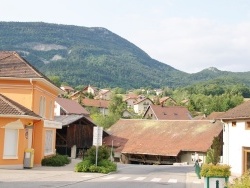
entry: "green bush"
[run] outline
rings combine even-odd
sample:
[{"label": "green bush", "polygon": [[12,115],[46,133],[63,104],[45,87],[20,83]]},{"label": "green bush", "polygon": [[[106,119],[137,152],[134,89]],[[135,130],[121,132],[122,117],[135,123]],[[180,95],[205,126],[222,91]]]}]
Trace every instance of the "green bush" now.
[{"label": "green bush", "polygon": [[42,166],[63,166],[70,163],[71,162],[70,158],[67,157],[69,156],[63,155],[56,154],[56,155],[46,158],[42,159]]},{"label": "green bush", "polygon": [[231,173],[230,169],[231,167],[227,165],[222,165],[216,164],[218,165],[210,164],[203,164],[201,170],[200,175],[204,177],[228,177],[232,174]]},{"label": "green bush", "polygon": [[[110,156],[110,149],[108,147],[104,146],[99,146],[98,149],[98,159],[96,160],[100,161],[104,159],[108,159]],[[88,148],[85,158],[86,159],[90,160],[92,164],[95,164],[96,158],[96,148],[97,147],[93,146],[89,149]]]},{"label": "green bush", "polygon": [[234,179],[232,183],[228,185],[228,188],[246,188],[250,187],[250,171],[248,171],[239,178]]},{"label": "green bush", "polygon": [[85,158],[79,163],[75,166],[75,171],[78,172],[91,172],[106,173],[104,174],[117,170],[117,165],[109,160],[108,159],[110,156],[110,149],[105,146],[102,146],[98,147],[98,161],[97,166],[95,165],[96,161],[96,147],[94,146],[88,150]]},{"label": "green bush", "polygon": [[76,172],[88,172],[90,167],[92,164],[90,160],[87,159],[82,161],[81,162],[76,164],[75,169]]}]

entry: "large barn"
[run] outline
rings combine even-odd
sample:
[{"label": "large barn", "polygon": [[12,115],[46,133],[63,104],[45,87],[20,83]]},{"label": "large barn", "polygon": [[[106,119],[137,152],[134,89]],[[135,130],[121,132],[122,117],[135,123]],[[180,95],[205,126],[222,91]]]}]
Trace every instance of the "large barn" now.
[{"label": "large barn", "polygon": [[104,138],[103,144],[114,148],[115,160],[125,163],[159,164],[171,164],[179,162],[193,163],[197,155],[201,161],[205,160],[207,150],[211,147],[214,137],[220,136],[222,140],[222,130],[223,128],[221,122],[208,120],[155,120],[135,119],[131,120],[125,119],[121,119],[108,130],[109,136]]}]

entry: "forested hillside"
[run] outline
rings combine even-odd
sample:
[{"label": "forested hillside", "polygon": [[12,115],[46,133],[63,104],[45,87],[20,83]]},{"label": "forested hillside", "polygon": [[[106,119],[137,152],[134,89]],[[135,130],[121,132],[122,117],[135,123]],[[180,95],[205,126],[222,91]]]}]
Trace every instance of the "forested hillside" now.
[{"label": "forested hillside", "polygon": [[39,22],[0,22],[0,50],[10,50],[18,52],[33,65],[47,76],[58,76],[62,82],[65,82],[74,87],[81,85],[86,85],[90,84],[99,87],[119,87],[128,89],[132,88],[149,87],[155,88],[166,87],[179,87],[188,85],[202,81],[206,81],[216,78],[234,78],[239,82],[250,85],[250,73],[233,73],[221,71],[214,69],[208,69],[195,74],[189,74],[178,70],[168,65],[153,59],[138,47],[121,37],[104,28],[97,27],[93,28],[65,25],[51,24]]}]

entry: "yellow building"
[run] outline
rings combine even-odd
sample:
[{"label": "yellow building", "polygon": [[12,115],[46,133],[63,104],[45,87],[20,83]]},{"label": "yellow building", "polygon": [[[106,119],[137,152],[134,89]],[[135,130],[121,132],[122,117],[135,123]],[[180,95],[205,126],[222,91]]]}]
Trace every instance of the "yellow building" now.
[{"label": "yellow building", "polygon": [[[45,76],[28,63],[28,62],[15,52],[5,51],[0,51],[0,168],[15,168],[32,167],[33,165],[41,165],[41,160],[45,157],[55,154],[56,129],[61,129],[62,124],[54,121],[54,105],[56,97],[63,91],[56,86]],[[28,166],[24,163],[30,160]]]}]

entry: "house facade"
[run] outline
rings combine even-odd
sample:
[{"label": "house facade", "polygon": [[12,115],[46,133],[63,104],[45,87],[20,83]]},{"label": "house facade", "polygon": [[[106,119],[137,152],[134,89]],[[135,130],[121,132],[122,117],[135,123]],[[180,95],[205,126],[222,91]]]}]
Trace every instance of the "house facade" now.
[{"label": "house facade", "polygon": [[142,99],[137,101],[134,105],[134,112],[137,114],[143,114],[147,109],[149,105],[153,104],[153,101],[148,98],[142,98]]},{"label": "house facade", "polygon": [[98,94],[95,98],[96,99],[106,100],[110,100],[112,95],[112,94],[111,90],[103,89],[101,89]]},{"label": "house facade", "polygon": [[[48,80],[49,79],[39,72],[24,59],[15,52],[2,51],[0,54],[0,93],[6,106],[7,103],[7,108],[1,110],[0,117],[0,168],[24,168],[24,157],[27,157],[25,151],[31,149],[34,151],[33,156],[33,161],[34,165],[41,165],[41,160],[45,157],[50,156],[55,154],[56,129],[62,128],[62,124],[54,121],[54,107],[55,99],[62,91]],[[19,113],[12,110],[13,106]]]},{"label": "house facade", "polygon": [[223,163],[231,166],[232,175],[236,176],[240,176],[245,172],[250,169],[250,144],[249,140],[250,136],[250,113],[249,115],[250,107],[250,101],[247,101],[226,112],[218,118],[223,122]]},{"label": "house facade", "polygon": [[82,105],[85,107],[93,107],[99,109],[99,112],[104,115],[108,115],[109,113],[108,107],[109,105],[109,101],[105,100],[93,99],[85,98],[83,99],[82,100]]}]

